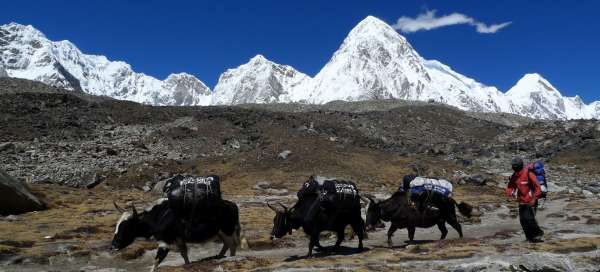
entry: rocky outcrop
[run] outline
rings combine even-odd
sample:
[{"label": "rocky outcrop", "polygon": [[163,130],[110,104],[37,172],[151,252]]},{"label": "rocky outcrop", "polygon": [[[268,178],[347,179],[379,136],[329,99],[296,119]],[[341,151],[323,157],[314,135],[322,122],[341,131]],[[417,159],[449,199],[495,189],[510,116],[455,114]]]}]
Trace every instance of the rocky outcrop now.
[{"label": "rocky outcrop", "polygon": [[46,209],[46,204],[31,193],[25,183],[21,182],[10,176],[2,170],[0,170],[0,214],[2,215],[19,214],[34,211]]},{"label": "rocky outcrop", "polygon": [[0,78],[7,77],[8,77],[8,74],[4,68],[0,60]]}]

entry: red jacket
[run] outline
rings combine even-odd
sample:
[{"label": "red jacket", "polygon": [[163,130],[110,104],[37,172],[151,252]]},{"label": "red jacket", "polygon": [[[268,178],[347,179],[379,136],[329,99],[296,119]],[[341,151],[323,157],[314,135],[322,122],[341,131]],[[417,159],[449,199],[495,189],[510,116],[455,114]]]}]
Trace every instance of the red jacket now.
[{"label": "red jacket", "polygon": [[506,195],[510,198],[515,190],[516,190],[519,203],[524,204],[533,204],[541,195],[541,188],[534,173],[530,172],[528,168],[524,167],[521,171],[514,173],[510,178],[510,180],[506,189]]}]

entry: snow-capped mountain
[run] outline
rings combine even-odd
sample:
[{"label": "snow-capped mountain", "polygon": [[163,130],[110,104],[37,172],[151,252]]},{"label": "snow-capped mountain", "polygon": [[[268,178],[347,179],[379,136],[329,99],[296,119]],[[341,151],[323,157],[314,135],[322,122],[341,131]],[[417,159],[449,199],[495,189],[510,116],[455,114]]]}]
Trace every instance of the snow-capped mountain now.
[{"label": "snow-capped mountain", "polygon": [[549,82],[538,75],[527,75],[506,94],[501,92],[496,87],[487,86],[454,71],[449,67],[435,60],[427,60],[421,57],[408,42],[389,25],[374,17],[368,16],[352,30],[328,63],[324,67],[304,88],[300,88],[293,96],[297,102],[304,100],[311,103],[324,103],[334,100],[347,100],[345,101],[392,98],[425,101],[432,100],[454,106],[464,110],[487,112],[507,112],[536,118],[556,119],[599,118],[599,101],[586,106],[579,97],[563,97]]},{"label": "snow-capped mountain", "polygon": [[597,117],[599,112],[595,109],[593,105],[585,105],[579,96],[571,97],[563,97],[556,88],[539,74],[534,73],[527,74],[516,83],[505,95],[512,102],[512,113],[536,118],[551,119],[587,119]]},{"label": "snow-capped mountain", "polygon": [[292,102],[321,104],[336,100],[352,101],[378,99],[400,99],[441,102],[465,110],[485,112],[507,112],[535,118],[556,119],[600,118],[600,100],[587,105],[578,97],[565,97],[545,79],[538,74],[526,74],[515,86],[505,93],[456,72],[441,62],[422,58],[405,38],[386,23],[370,15],[353,28],[329,61],[313,79],[288,65],[277,64],[258,54],[247,63],[226,71],[221,75],[213,92],[202,82],[193,76],[185,73],[173,74],[162,81],[144,74],[134,72],[129,64],[119,61],[109,61],[105,56],[85,55],[69,41],[52,42],[33,27],[12,23],[0,26],[0,75],[30,79],[73,90],[79,90],[96,95],[102,95],[154,105],[228,105],[248,103],[269,103]]},{"label": "snow-capped mountain", "polygon": [[89,55],[84,54],[74,45],[68,41],[49,41],[44,34],[31,26],[11,23],[0,27],[0,60],[3,64],[8,76],[29,79],[43,82],[47,84],[73,90],[82,90],[93,95],[104,95],[119,99],[129,100],[154,105],[199,105],[208,104],[210,93],[209,88],[195,77],[185,74],[170,75],[166,80],[162,81],[144,74],[134,72],[129,64],[119,61],[109,61],[105,56]]},{"label": "snow-capped mountain", "polygon": [[344,100],[348,101],[359,100],[400,98],[405,99],[416,99],[422,95],[431,81],[423,64],[421,58],[408,42],[388,25],[376,18],[369,16],[357,25],[349,34],[330,60],[315,77],[306,91],[308,103],[322,103],[334,100]]},{"label": "snow-capped mountain", "polygon": [[480,111],[500,111],[508,106],[498,98],[504,95],[495,88],[486,86],[455,72],[449,67],[437,61],[426,60],[419,55],[403,36],[399,34],[389,25],[375,17],[369,16],[352,29],[332,58],[317,75],[305,91],[307,95],[307,101],[314,103],[322,103],[334,100],[357,100],[382,99],[433,100],[455,106],[462,109]]},{"label": "snow-capped mountain", "polygon": [[212,105],[225,105],[251,103],[267,103],[288,102],[292,101],[290,95],[297,88],[305,85],[310,78],[306,75],[299,72],[290,66],[277,64],[267,59],[261,55],[257,55],[248,62],[234,69],[230,69],[226,71],[221,75],[217,84],[214,89],[214,93],[212,100]]}]

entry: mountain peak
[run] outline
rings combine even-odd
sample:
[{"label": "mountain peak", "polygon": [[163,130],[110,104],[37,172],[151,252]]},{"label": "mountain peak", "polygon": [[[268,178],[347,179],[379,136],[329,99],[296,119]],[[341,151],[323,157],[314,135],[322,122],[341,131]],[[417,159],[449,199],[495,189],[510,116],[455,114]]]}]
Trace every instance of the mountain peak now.
[{"label": "mountain peak", "polygon": [[5,30],[5,31],[21,33],[23,37],[24,36],[46,38],[46,36],[40,31],[31,25],[25,25],[14,22],[10,22],[10,23],[2,25],[0,25],[0,30]]},{"label": "mountain peak", "polygon": [[384,21],[378,18],[371,15],[370,15],[366,17],[356,26],[369,25],[387,25]]},{"label": "mountain peak", "polygon": [[523,76],[506,94],[509,96],[529,96],[533,93],[545,93],[557,95],[561,96],[560,95],[559,91],[547,80],[541,75],[537,73],[528,73]]},{"label": "mountain peak", "polygon": [[398,37],[405,41],[405,38],[401,35],[388,24],[382,20],[377,18],[373,16],[368,16],[357,24],[349,33],[348,38],[357,36],[362,37],[370,38],[374,37],[391,36],[395,38]]},{"label": "mountain peak", "polygon": [[266,62],[270,61],[261,54],[257,54],[257,55],[250,59],[249,62],[253,63],[260,62]]}]

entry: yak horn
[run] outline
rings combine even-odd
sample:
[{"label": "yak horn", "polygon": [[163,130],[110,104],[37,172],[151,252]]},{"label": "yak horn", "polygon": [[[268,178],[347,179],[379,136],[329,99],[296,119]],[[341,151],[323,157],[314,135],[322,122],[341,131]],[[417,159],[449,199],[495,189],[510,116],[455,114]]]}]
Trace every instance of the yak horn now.
[{"label": "yak horn", "polygon": [[119,206],[118,205],[114,200],[113,203],[113,204],[117,211],[122,212],[120,213],[124,213],[125,211],[124,209]]},{"label": "yak horn", "polygon": [[133,202],[131,204],[132,211],[134,216],[136,216],[138,214],[135,206]]},{"label": "yak horn", "polygon": [[285,209],[283,210],[287,212],[288,208],[283,204],[279,202],[277,203]]},{"label": "yak horn", "polygon": [[275,212],[278,212],[276,208],[272,206],[269,202],[266,202],[266,205]]}]

